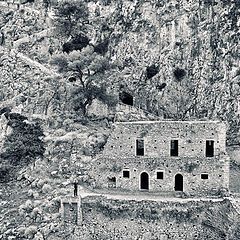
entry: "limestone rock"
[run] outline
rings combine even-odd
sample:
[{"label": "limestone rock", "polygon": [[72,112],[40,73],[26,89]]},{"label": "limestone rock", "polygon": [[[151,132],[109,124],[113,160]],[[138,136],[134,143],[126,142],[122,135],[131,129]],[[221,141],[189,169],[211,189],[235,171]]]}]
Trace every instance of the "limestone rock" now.
[{"label": "limestone rock", "polygon": [[37,232],[34,236],[34,240],[44,240],[44,239],[43,235],[39,232]]}]

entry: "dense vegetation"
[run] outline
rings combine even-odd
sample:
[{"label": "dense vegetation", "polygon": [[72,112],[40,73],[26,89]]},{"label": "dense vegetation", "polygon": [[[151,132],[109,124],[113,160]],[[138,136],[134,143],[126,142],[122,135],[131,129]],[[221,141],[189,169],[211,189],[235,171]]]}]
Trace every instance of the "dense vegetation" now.
[{"label": "dense vegetation", "polygon": [[21,114],[15,113],[11,113],[6,112],[4,116],[8,121],[6,127],[7,129],[11,128],[11,132],[6,137],[3,146],[3,151],[0,156],[1,158],[1,180],[7,180],[7,177],[9,177],[10,171],[14,172],[24,166],[35,161],[35,160],[39,158],[43,158],[43,156],[45,149],[43,139],[44,136],[43,131],[38,123],[30,123],[27,121],[27,117],[22,116]]}]

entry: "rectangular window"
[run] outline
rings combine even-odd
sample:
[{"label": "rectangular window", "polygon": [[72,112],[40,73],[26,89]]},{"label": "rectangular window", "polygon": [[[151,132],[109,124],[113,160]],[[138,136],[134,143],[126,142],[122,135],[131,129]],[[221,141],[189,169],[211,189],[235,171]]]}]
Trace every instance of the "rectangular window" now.
[{"label": "rectangular window", "polygon": [[170,156],[178,156],[178,140],[171,140],[171,143]]},{"label": "rectangular window", "polygon": [[128,170],[123,170],[123,178],[130,178],[130,171]]},{"label": "rectangular window", "polygon": [[208,174],[204,173],[205,174],[201,174],[201,179],[208,179]]},{"label": "rectangular window", "polygon": [[144,139],[137,139],[136,142],[136,155],[139,156],[144,156]]},{"label": "rectangular window", "polygon": [[164,178],[164,174],[163,171],[158,171],[157,174],[157,179],[163,179]]},{"label": "rectangular window", "polygon": [[207,140],[206,143],[206,157],[213,157],[214,155],[214,141],[212,140]]}]

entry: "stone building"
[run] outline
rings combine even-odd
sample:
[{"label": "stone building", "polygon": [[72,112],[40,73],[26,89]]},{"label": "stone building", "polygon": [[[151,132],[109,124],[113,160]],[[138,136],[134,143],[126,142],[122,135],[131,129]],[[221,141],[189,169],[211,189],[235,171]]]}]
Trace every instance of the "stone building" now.
[{"label": "stone building", "polygon": [[96,182],[96,188],[115,188],[130,191],[148,191],[157,193],[182,191],[193,195],[217,195],[222,189],[227,190],[229,186],[229,158],[226,152],[225,141],[226,143],[226,127],[224,123],[219,121],[166,121],[116,122],[102,154],[93,164],[90,175]]}]

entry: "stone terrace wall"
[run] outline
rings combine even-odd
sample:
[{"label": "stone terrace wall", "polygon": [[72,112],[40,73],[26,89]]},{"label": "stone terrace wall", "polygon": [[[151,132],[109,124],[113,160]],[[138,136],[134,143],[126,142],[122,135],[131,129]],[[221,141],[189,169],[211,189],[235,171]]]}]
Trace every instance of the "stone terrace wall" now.
[{"label": "stone terrace wall", "polygon": [[[176,202],[161,202],[139,201],[114,200],[98,197],[87,197],[82,200],[83,221],[82,226],[78,233],[79,239],[160,239],[190,239],[226,239],[227,224],[229,224],[229,214],[232,213],[232,216],[237,215],[228,200],[216,202],[202,202],[204,201],[182,203]],[[216,213],[219,222],[212,221],[212,216]],[[225,219],[220,215],[224,212]],[[222,224],[222,228],[218,226]]]}]

